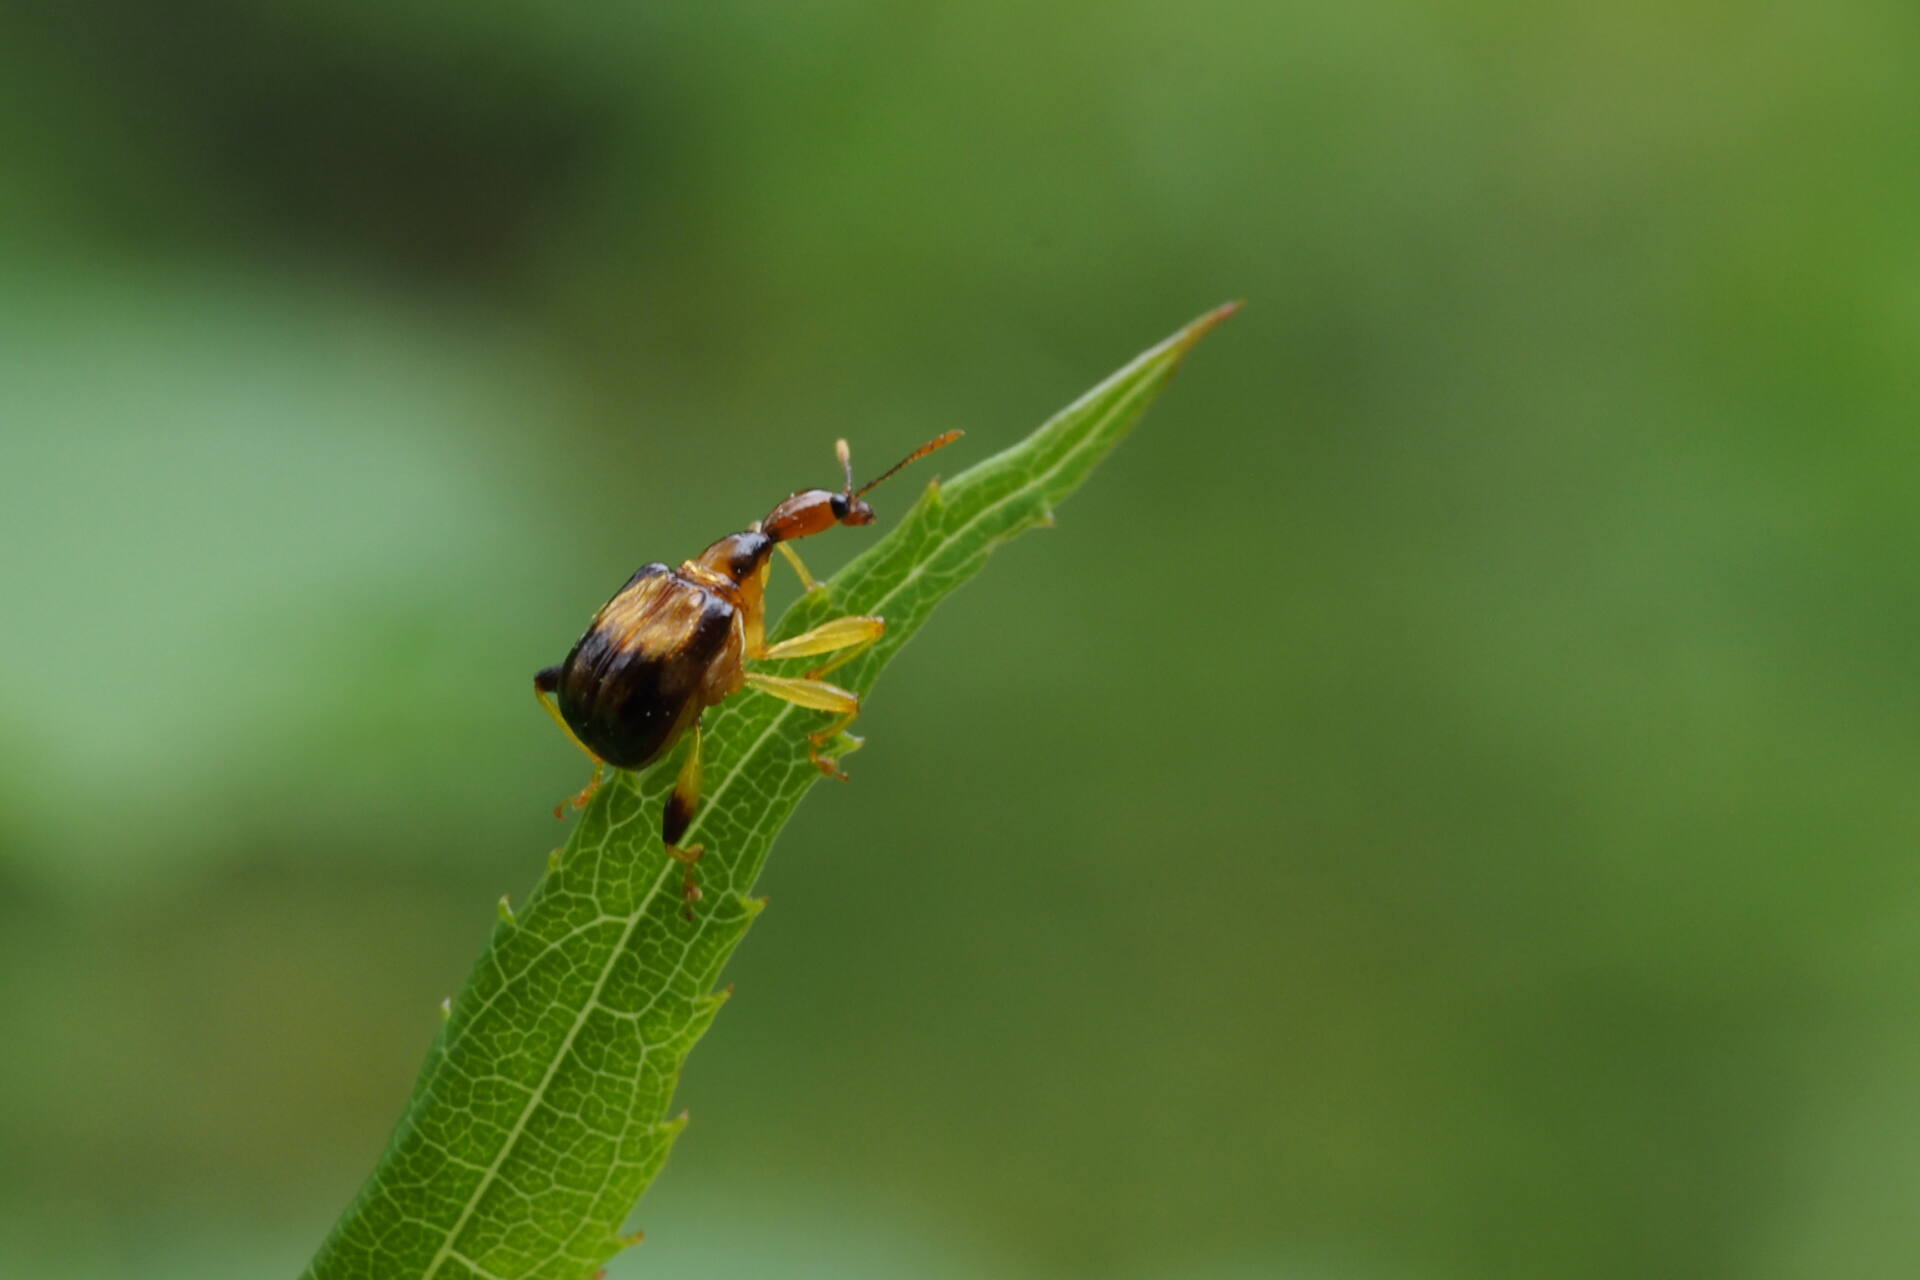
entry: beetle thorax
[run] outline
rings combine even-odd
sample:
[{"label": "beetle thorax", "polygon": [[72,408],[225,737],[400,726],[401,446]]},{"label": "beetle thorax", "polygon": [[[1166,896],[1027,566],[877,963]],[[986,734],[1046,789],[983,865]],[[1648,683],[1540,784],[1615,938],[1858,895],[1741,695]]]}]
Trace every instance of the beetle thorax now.
[{"label": "beetle thorax", "polygon": [[774,542],[766,535],[753,529],[723,537],[712,544],[697,558],[683,562],[680,571],[684,577],[715,589],[729,592],[736,591],[760,570],[772,548]]}]

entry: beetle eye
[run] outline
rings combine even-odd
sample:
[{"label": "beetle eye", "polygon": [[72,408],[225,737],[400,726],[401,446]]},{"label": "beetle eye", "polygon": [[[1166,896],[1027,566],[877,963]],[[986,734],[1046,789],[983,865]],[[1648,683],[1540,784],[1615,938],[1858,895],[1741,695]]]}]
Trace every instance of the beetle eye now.
[{"label": "beetle eye", "polygon": [[834,493],[830,497],[830,506],[835,520],[844,520],[849,510],[849,501],[845,494]]}]

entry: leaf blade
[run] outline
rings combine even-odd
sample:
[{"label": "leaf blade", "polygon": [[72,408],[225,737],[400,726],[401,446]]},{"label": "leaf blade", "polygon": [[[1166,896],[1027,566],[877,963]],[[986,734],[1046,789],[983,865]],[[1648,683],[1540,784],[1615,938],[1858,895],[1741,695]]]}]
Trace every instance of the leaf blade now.
[{"label": "leaf blade", "polygon": [[[773,699],[742,696],[709,713],[706,746],[708,789],[686,840],[708,846],[698,871],[705,894],[693,923],[680,917],[679,869],[660,846],[657,815],[686,744],[643,776],[617,773],[582,816],[565,850],[518,913],[505,913],[433,1045],[411,1098],[373,1173],[305,1271],[306,1280],[584,1277],[625,1244],[617,1229],[664,1161],[685,1122],[666,1118],[684,1060],[726,999],[713,985],[762,905],[748,895],[780,827],[819,776],[803,744],[812,713]],[[888,633],[833,678],[861,695],[942,600],[980,569],[993,549],[1050,514],[1136,422],[1196,342],[1236,308],[1232,303],[1203,316],[1123,367],[1021,441],[923,495],[889,533],[787,614],[771,634],[779,639],[841,613],[880,613]]]}]

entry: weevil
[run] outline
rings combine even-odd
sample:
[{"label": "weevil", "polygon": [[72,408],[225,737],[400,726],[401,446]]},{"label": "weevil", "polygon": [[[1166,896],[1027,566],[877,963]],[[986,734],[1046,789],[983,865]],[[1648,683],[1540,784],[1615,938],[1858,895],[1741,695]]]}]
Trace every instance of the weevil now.
[{"label": "weevil", "polygon": [[[855,488],[847,441],[835,442],[845,482],[844,490],[810,489],[791,494],[748,529],[725,536],[676,568],[657,562],[643,565],[597,613],[564,662],[534,675],[535,696],[572,741],[595,762],[592,777],[580,793],[555,808],[556,818],[589,802],[609,766],[636,771],[659,759],[689,730],[694,740],[663,808],[662,833],[667,853],[682,864],[686,914],[700,895],[692,870],[705,848],[680,844],[699,806],[701,774],[701,717],[706,709],[747,688],[834,716],[831,722],[807,735],[810,759],[827,775],[843,779],[847,776],[823,751],[860,713],[860,697],[822,678],[882,638],[885,619],[869,615],[842,616],[770,646],[765,639],[765,590],[775,548],[783,553],[809,592],[821,589],[790,544],[838,525],[867,525],[876,518],[863,495],[908,465],[961,437],[956,429],[927,442],[875,479]],[[832,654],[829,660],[796,678],[749,669],[745,663]]]}]

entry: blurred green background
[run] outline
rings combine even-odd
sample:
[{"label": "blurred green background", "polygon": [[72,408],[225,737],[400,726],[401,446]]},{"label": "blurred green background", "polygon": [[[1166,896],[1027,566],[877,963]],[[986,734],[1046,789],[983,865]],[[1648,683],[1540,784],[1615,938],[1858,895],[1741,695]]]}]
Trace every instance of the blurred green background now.
[{"label": "blurred green background", "polygon": [[[1006,549],[903,656],[870,706],[854,786],[820,788],[782,839],[732,1002],[684,1082],[694,1125],[636,1220],[651,1237],[612,1276],[1363,1278],[1910,1276],[1920,1262],[1920,791],[1914,334],[1920,326],[1920,13],[1910,4],[1123,3],[582,6],[211,0],[26,0],[0,16],[0,789],[0,1273],[221,1279],[295,1274],[369,1167],[505,890],[524,894],[562,833],[547,812],[583,771],[527,689],[640,561],[687,556],[794,488],[833,481],[835,435],[876,463],[949,426],[970,432],[936,470],[983,458],[1206,306],[1248,298],[1058,525]],[[808,550],[824,572],[872,536],[849,530]]]}]

